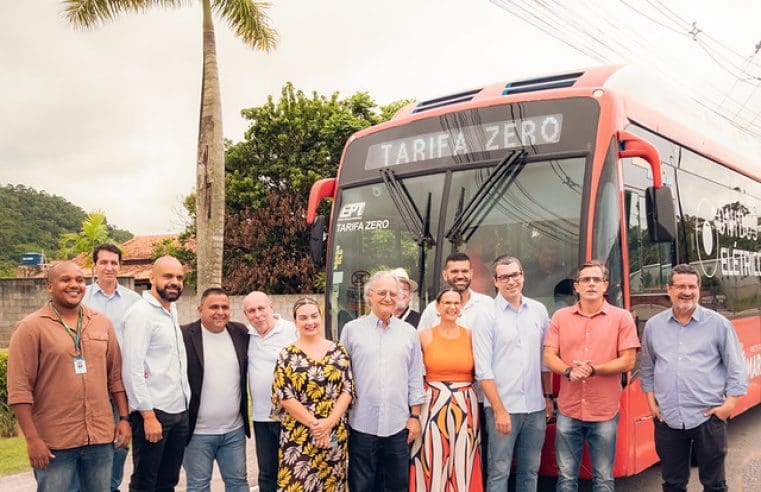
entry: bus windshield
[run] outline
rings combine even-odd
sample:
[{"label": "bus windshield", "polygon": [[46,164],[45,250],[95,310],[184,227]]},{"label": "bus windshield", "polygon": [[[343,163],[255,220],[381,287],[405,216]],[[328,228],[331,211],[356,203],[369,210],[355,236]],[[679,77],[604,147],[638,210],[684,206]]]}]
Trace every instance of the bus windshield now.
[{"label": "bus windshield", "polygon": [[[399,177],[339,190],[333,235],[330,271],[330,302],[332,335],[336,336],[345,323],[369,311],[363,298],[364,284],[374,271],[403,267],[420,287],[412,296],[411,307],[420,311],[433,299],[440,284],[441,261],[453,251],[463,251],[472,258],[473,290],[492,296],[496,293],[489,264],[497,255],[508,254],[518,257],[523,263],[525,275],[525,294],[544,303],[550,312],[570,301],[573,269],[578,262],[581,207],[586,160],[584,156],[559,159],[526,161],[525,156],[512,159],[502,177],[490,178],[501,169],[495,165],[465,169],[451,169],[415,177]],[[462,212],[471,207],[471,213]]]}]

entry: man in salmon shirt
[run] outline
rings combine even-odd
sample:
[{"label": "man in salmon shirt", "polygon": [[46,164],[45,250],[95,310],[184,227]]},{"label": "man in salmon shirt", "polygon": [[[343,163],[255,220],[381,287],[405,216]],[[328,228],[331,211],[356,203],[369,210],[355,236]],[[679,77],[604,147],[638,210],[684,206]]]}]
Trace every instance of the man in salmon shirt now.
[{"label": "man in salmon shirt", "polygon": [[558,411],[556,429],[556,457],[559,470],[556,491],[577,491],[577,480],[585,439],[588,445],[593,471],[593,488],[594,492],[614,490],[613,467],[615,452],[619,405],[622,389],[620,375],[634,369],[637,350],[640,346],[634,322],[628,311],[609,305],[604,297],[608,287],[608,270],[602,263],[592,261],[580,266],[573,286],[580,299],[576,304],[559,310],[553,315],[544,343],[544,364],[553,372],[562,376],[558,398]]}]

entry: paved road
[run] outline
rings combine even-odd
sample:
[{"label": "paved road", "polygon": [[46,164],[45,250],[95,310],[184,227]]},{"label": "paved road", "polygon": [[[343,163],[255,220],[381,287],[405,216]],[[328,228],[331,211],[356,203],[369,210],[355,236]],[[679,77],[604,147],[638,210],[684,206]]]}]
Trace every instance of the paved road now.
[{"label": "paved road", "polygon": [[[733,492],[761,492],[761,405],[757,407],[734,419],[729,425],[729,454],[727,462],[727,471],[729,490]],[[660,470],[658,464],[636,476],[619,479],[616,483],[616,491],[621,492],[647,492],[660,490]],[[33,491],[36,487],[31,471],[0,478],[0,491]],[[256,481],[257,468],[253,443],[249,440],[247,447],[249,482],[254,485]],[[697,477],[697,469],[694,467],[688,489],[689,492],[698,492],[702,490]],[[554,490],[554,479],[541,478],[539,492],[549,492]],[[224,491],[224,486],[215,466],[212,491]],[[580,488],[581,492],[591,491],[591,482],[583,481]],[[131,472],[131,457],[127,462],[126,478]],[[185,490],[183,473],[178,490]]]}]

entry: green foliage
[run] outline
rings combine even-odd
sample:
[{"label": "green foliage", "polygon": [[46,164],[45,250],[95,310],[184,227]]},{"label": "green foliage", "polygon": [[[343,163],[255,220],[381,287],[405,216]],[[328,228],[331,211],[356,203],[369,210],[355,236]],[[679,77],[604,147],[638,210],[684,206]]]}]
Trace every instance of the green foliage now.
[{"label": "green foliage", "polygon": [[22,255],[27,252],[42,252],[51,257],[58,248],[58,241],[61,234],[79,230],[81,222],[85,219],[86,215],[84,211],[63,198],[20,185],[5,185],[0,187],[0,260],[0,277],[15,277],[15,268],[19,263]]},{"label": "green foliage", "polygon": [[240,113],[251,122],[243,141],[233,144],[228,142],[226,154],[226,208],[224,282],[227,289],[234,293],[243,293],[258,289],[274,293],[306,293],[324,289],[324,281],[309,257],[309,233],[305,218],[309,188],[319,179],[335,176],[345,143],[353,133],[390,118],[406,101],[401,101],[379,108],[368,94],[360,92],[342,100],[337,92],[327,97],[313,92],[309,97],[288,83],[283,87],[279,101],[270,96],[264,106],[245,109]]},{"label": "green foliage", "polygon": [[12,437],[18,435],[18,429],[15,415],[8,403],[7,380],[7,364],[8,354],[6,350],[0,353],[0,438],[5,437]]},{"label": "green foliage", "polygon": [[108,236],[108,230],[104,213],[100,211],[96,211],[88,214],[86,218],[82,222],[80,231],[70,233],[62,234],[60,240],[60,254],[63,258],[68,259],[72,258],[81,253],[91,253],[94,249],[96,245],[108,242],[114,243]]}]

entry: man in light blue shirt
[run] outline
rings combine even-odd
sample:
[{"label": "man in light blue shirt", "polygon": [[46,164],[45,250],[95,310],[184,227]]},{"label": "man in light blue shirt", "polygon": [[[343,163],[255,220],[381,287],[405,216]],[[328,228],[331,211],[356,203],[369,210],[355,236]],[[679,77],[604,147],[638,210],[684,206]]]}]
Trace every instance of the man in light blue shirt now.
[{"label": "man in light blue shirt", "polygon": [[473,343],[476,377],[485,396],[485,417],[488,436],[488,467],[486,491],[506,491],[514,453],[516,464],[516,479],[515,486],[517,491],[536,491],[540,461],[547,420],[553,413],[550,373],[542,364],[543,341],[550,320],[544,305],[522,295],[524,280],[522,265],[516,257],[500,256],[494,263],[494,282],[499,292],[494,301],[493,308],[482,313],[473,329]]},{"label": "man in light blue shirt", "polygon": [[183,289],[184,270],[182,265],[175,257],[165,256],[156,260],[150,278],[152,286],[150,291],[144,291],[142,300],[134,304],[125,315],[123,335],[123,379],[129,402],[133,435],[133,459],[134,469],[130,484],[130,491],[171,490],[176,486],[189,433],[188,409],[190,390],[187,374],[187,356],[174,302],[180,297]]},{"label": "man in light blue shirt", "polygon": [[[140,295],[134,291],[119,284],[117,278],[120,268],[122,253],[118,246],[111,244],[100,244],[92,251],[93,265],[96,276],[96,281],[86,287],[83,304],[106,315],[112,322],[118,340],[121,346],[122,340],[122,326],[125,313],[134,303],[140,300]],[[123,478],[124,465],[130,448],[126,446],[114,449],[113,467],[111,485],[112,492],[118,490]],[[120,417],[114,406],[114,417],[117,421]],[[73,490],[79,490],[77,477]]]},{"label": "man in light blue shirt", "polygon": [[719,314],[698,304],[700,293],[700,275],[691,265],[677,265],[669,274],[667,291],[673,307],[650,318],[644,329],[640,367],[641,387],[646,394],[655,425],[654,433],[656,450],[660,458],[664,491],[685,491],[690,475],[690,448],[694,452],[698,462],[700,479],[705,491],[727,491],[724,463],[727,450],[726,439],[726,422],[734,410],[737,399],[748,391],[748,376],[737,336],[730,322]]},{"label": "man in light blue shirt", "polygon": [[407,491],[409,486],[410,445],[421,433],[420,415],[425,398],[422,355],[419,339],[415,328],[394,316],[395,305],[401,293],[401,286],[397,277],[387,271],[379,271],[365,285],[365,298],[371,308],[371,314],[345,324],[339,341],[350,354],[357,394],[349,413],[349,490]]}]

